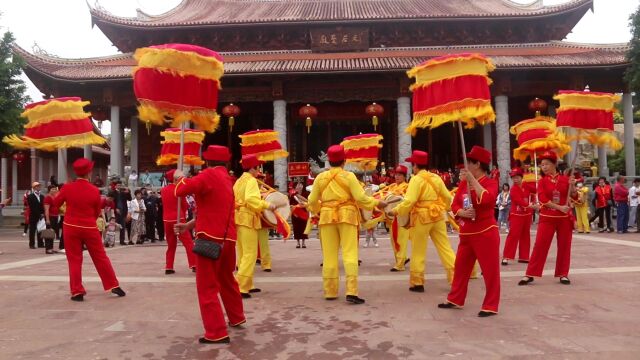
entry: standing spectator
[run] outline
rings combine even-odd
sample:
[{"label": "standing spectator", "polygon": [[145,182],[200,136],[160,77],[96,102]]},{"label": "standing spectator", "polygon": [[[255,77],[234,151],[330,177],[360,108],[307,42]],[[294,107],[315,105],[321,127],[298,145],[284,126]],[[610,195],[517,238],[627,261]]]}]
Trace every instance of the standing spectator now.
[{"label": "standing spectator", "polygon": [[499,232],[504,224],[505,232],[509,232],[509,224],[508,220],[511,204],[510,188],[509,184],[503,184],[501,193],[497,196],[496,205],[498,208],[498,226]]},{"label": "standing spectator", "polygon": [[144,187],[150,186],[151,184],[151,177],[148,170],[144,170],[146,171],[140,176],[141,185]]},{"label": "standing spectator", "polygon": [[44,243],[39,232],[37,230],[37,224],[44,216],[44,195],[41,194],[41,184],[38,182],[32,182],[32,192],[28,195],[27,200],[29,208],[29,246],[31,249],[35,249],[35,241],[37,235],[37,248],[45,248]]},{"label": "standing spectator", "polygon": [[23,233],[23,237],[26,237],[29,227],[29,222],[30,212],[28,204],[28,197],[31,193],[31,190],[27,190],[24,195],[23,198],[23,226],[24,224]]},{"label": "standing spectator", "polygon": [[614,187],[614,195],[613,197],[616,205],[617,213],[617,233],[628,233],[629,211],[629,191],[625,184],[626,178],[622,175],[617,176],[617,181]]},{"label": "standing spectator", "polygon": [[153,243],[157,240],[155,232],[158,210],[157,206],[158,202],[158,199],[154,191],[150,191],[144,199],[145,206],[146,210],[145,215],[145,225],[146,229],[145,234],[145,238]]},{"label": "standing spectator", "polygon": [[137,187],[138,183],[138,175],[136,171],[137,170],[132,170],[128,180],[128,186],[130,189],[134,189]]},{"label": "standing spectator", "polygon": [[59,185],[56,179],[56,176],[55,175],[51,175],[50,179],[49,180],[49,185],[59,186],[57,185]]},{"label": "standing spectator", "polygon": [[99,175],[96,175],[94,179],[93,183],[96,187],[101,188],[104,186],[104,182]]},{"label": "standing spectator", "polygon": [[[11,198],[8,198],[0,202],[0,216],[2,216],[2,209],[6,206],[11,202]],[[0,251],[0,255],[4,254],[2,253],[4,252]]]},{"label": "standing spectator", "polygon": [[[44,200],[44,211],[45,219],[47,227],[53,229],[55,233],[55,239],[60,239],[60,230],[61,224],[59,221],[59,207],[54,206],[54,198],[58,192],[58,187],[54,185],[48,185],[48,193]],[[53,245],[54,239],[46,239],[45,244],[46,254],[53,254],[57,252],[53,250]]]},{"label": "standing spectator", "polygon": [[125,187],[120,184],[116,194],[116,221],[121,225],[120,234],[120,245],[128,245],[125,241],[125,233],[127,234],[130,240],[131,225],[128,216],[128,203],[132,200],[131,195],[129,188]]},{"label": "standing spectator", "polygon": [[[600,177],[594,191],[594,198],[596,210],[596,216],[599,220],[598,222],[599,232],[602,233],[606,231],[613,232],[613,228],[611,224],[611,209],[613,197],[611,186],[608,184],[605,177]],[[606,219],[606,228],[604,228],[605,224]]]},{"label": "standing spectator", "polygon": [[577,223],[577,227],[578,233],[590,233],[591,227],[588,216],[589,210],[589,192],[588,187],[583,185],[580,181],[576,186],[578,197],[574,203],[575,207]]},{"label": "standing spectator", "polygon": [[166,176],[166,172],[163,172],[159,180],[160,184],[160,187],[164,187],[168,185],[168,181]]},{"label": "standing spectator", "polygon": [[163,219],[164,213],[164,205],[161,194],[157,193],[156,195],[158,196],[157,201],[157,208],[156,225],[156,229],[158,236],[158,241],[162,241],[161,242],[165,240],[165,232]]},{"label": "standing spectator", "polygon": [[137,189],[134,193],[134,199],[128,202],[129,204],[128,208],[129,216],[131,220],[131,231],[129,239],[129,245],[133,245],[135,239],[135,244],[143,244],[144,240],[145,232],[145,212],[146,210],[144,201],[142,199],[142,194],[141,190]]},{"label": "standing spectator", "polygon": [[594,164],[596,163],[592,161],[590,165],[590,170],[592,178],[593,177],[597,177],[598,175],[598,167]]},{"label": "standing spectator", "polygon": [[640,191],[640,178],[633,179],[633,186],[629,190],[629,194],[630,214],[628,223],[629,227],[636,227],[636,232],[640,232],[640,225],[640,215],[637,211],[639,203]]},{"label": "standing spectator", "polygon": [[[63,202],[58,208],[59,215],[59,219],[58,222],[60,230],[59,245],[58,251],[64,253],[65,251],[64,238],[64,225],[63,227],[65,217],[66,209],[66,203]],[[64,186],[64,184],[60,185],[59,186],[59,192]]]}]

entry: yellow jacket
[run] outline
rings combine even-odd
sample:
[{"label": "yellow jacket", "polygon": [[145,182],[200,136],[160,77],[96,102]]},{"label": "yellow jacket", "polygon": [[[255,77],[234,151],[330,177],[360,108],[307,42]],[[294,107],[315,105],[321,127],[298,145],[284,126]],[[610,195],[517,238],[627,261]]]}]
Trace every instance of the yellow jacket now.
[{"label": "yellow jacket", "polygon": [[[390,195],[397,195],[402,196],[404,197],[407,190],[409,184],[406,182],[400,183],[402,184],[393,183],[385,187],[384,190],[381,190],[383,197],[384,198],[385,198]],[[388,228],[391,228],[393,222],[386,217],[385,218],[385,224],[386,222]]]},{"label": "yellow jacket", "polygon": [[436,222],[444,219],[444,213],[450,209],[452,198],[450,193],[441,178],[437,175],[421,169],[418,173],[411,178],[403,201],[395,208],[395,212],[400,215],[405,215],[410,214],[410,226],[414,226],[418,223],[425,224]]},{"label": "yellow jacket", "polygon": [[262,229],[260,217],[261,212],[269,207],[268,202],[264,201],[261,196],[257,180],[249,172],[245,172],[236,182],[233,187],[234,197],[235,195],[235,222],[237,226],[243,226],[255,229]]},{"label": "yellow jacket", "polygon": [[588,196],[589,190],[586,186],[584,186],[577,191],[578,195],[578,199],[577,201],[571,200],[575,205],[575,207],[584,208],[588,208],[589,206]]},{"label": "yellow jacket", "polygon": [[370,210],[377,206],[379,201],[366,195],[364,190],[353,173],[346,171],[339,167],[335,167],[318,175],[314,181],[312,191],[308,199],[308,209],[312,212],[319,215],[319,225],[329,224],[346,223],[358,226],[360,221],[359,207]]}]

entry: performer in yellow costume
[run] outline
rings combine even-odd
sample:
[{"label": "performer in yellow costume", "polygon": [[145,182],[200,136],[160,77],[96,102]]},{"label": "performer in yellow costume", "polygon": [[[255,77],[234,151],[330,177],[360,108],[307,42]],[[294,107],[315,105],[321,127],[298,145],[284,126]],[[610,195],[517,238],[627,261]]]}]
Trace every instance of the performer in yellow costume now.
[{"label": "performer in yellow costume", "polygon": [[259,172],[258,167],[262,164],[255,155],[246,155],[242,157],[242,166],[245,171],[233,186],[236,206],[235,215],[235,221],[237,229],[237,241],[238,253],[242,254],[238,263],[238,271],[236,276],[239,284],[240,292],[243,298],[251,298],[250,292],[259,292],[261,290],[253,287],[253,278],[255,265],[257,257],[258,237],[258,231],[262,228],[259,214],[266,209],[275,209],[274,205],[270,204],[262,199],[256,177]]},{"label": "performer in yellow costume", "polygon": [[401,215],[410,215],[409,231],[412,244],[412,257],[410,265],[410,291],[417,292],[424,292],[424,279],[425,261],[427,246],[427,236],[431,237],[447,275],[448,283],[452,282],[455,259],[455,255],[448,239],[445,218],[445,214],[450,208],[452,198],[442,179],[438,175],[431,173],[426,170],[428,163],[428,153],[416,150],[405,161],[412,163],[414,175],[411,179],[403,202],[394,209],[395,213]]},{"label": "performer in yellow costume", "polygon": [[366,301],[358,296],[358,232],[360,217],[358,207],[370,210],[377,206],[381,208],[387,205],[383,202],[367,196],[353,173],[344,170],[345,155],[344,148],[338,145],[333,145],[327,151],[331,169],[320,174],[315,178],[308,205],[310,211],[319,215],[319,228],[323,257],[323,284],[325,300],[335,300],[338,296],[339,280],[338,257],[339,248],[341,248],[344,268],[346,275],[346,300],[351,303],[362,304]]},{"label": "performer in yellow costume", "polygon": [[575,207],[577,223],[577,227],[578,233],[590,233],[591,227],[589,222],[589,218],[588,214],[589,210],[589,189],[582,183],[577,183],[576,187],[578,196],[577,200],[570,199]]},{"label": "performer in yellow costume", "polygon": [[[389,270],[393,272],[404,271],[406,262],[408,262],[407,255],[407,249],[409,237],[409,229],[402,226],[393,227],[393,221],[387,219],[386,222],[387,227],[391,232],[391,246],[394,253],[395,262],[394,266]],[[399,165],[394,169],[395,182],[384,188],[384,192],[386,196],[391,195],[398,195],[404,197],[408,187],[408,183],[406,182],[406,178],[408,171],[407,166]]]}]

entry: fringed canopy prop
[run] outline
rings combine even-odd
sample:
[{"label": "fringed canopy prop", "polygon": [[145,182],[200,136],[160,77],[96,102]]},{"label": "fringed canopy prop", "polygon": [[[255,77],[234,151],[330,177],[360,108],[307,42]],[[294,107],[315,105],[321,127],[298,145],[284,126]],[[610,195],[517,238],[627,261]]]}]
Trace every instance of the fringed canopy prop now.
[{"label": "fringed canopy prop", "polygon": [[489,86],[492,82],[488,75],[489,72],[494,70],[494,66],[490,60],[480,54],[459,54],[440,57],[429,60],[406,72],[410,78],[415,78],[416,82],[410,88],[413,92],[413,121],[406,130],[414,136],[418,128],[434,128],[446,123],[459,121],[464,123],[466,128],[473,128],[477,123],[482,125],[495,121],[495,114],[491,104]]},{"label": "fringed canopy prop", "polygon": [[572,128],[577,130],[575,134],[570,134],[567,139],[568,141],[581,140],[585,140],[594,145],[601,146],[606,146],[614,150],[622,149],[622,145],[616,136],[613,130],[613,115],[616,110],[614,105],[620,101],[620,96],[610,93],[583,91],[574,91],[562,90],[553,98],[560,101],[560,106],[557,110],[557,124],[558,130],[563,131]]},{"label": "fringed canopy prop", "polygon": [[556,132],[556,122],[553,118],[544,116],[536,116],[536,117],[522,121],[511,127],[510,132],[515,135],[519,146],[513,152],[514,159],[524,161],[528,158],[532,159],[537,154],[547,151],[555,151],[559,157],[566,155],[571,149],[566,140],[564,134]]},{"label": "fringed canopy prop", "polygon": [[288,157],[288,152],[282,148],[282,146],[279,140],[279,133],[276,131],[268,129],[264,130],[258,130],[252,131],[239,135],[241,142],[241,155],[247,155],[254,154],[262,161],[271,161],[281,158]]},{"label": "fringed canopy prop", "polygon": [[[159,133],[164,139],[162,142],[161,154],[156,161],[157,165],[164,166],[178,164],[180,149],[181,129],[177,128],[169,128]],[[205,163],[200,156],[200,149],[205,136],[204,131],[185,129],[184,136],[184,164],[193,165],[201,165]]]},{"label": "fringed canopy prop", "polygon": [[383,136],[379,134],[361,134],[359,135],[351,136],[344,138],[340,145],[344,146],[346,162],[348,164],[353,164],[365,171],[371,171],[375,169],[378,163],[379,151],[382,146],[381,141],[383,140]]},{"label": "fringed canopy prop", "polygon": [[20,149],[33,148],[46,151],[54,151],[60,148],[81,147],[87,145],[99,145],[105,143],[106,139],[94,132],[94,127],[90,119],[91,114],[84,111],[84,107],[89,105],[89,101],[83,101],[78,97],[61,97],[28,104],[21,116],[27,118],[28,122],[24,125],[25,135],[8,135],[2,141],[15,148]]},{"label": "fringed canopy prop", "polygon": [[134,56],[138,64],[133,71],[134,91],[139,103],[138,110],[140,120],[148,124],[164,125],[168,123],[177,128],[183,122],[192,121],[198,129],[210,132],[215,131],[219,124],[219,116],[216,111],[220,86],[220,79],[224,72],[223,60],[219,54],[211,50],[198,46],[186,44],[166,44],[136,49]]}]

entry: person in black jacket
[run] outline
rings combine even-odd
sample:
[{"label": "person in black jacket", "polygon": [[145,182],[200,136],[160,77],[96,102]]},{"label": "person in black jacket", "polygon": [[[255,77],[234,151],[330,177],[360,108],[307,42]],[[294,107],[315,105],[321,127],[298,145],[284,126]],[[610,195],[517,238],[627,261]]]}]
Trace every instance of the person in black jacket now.
[{"label": "person in black jacket", "polygon": [[36,237],[37,235],[37,248],[45,248],[44,243],[39,232],[37,230],[37,225],[39,221],[44,215],[44,196],[41,192],[41,184],[38,182],[33,182],[32,187],[32,192],[28,195],[27,200],[30,211],[29,220],[29,246],[32,250],[36,248],[35,243]]},{"label": "person in black jacket", "polygon": [[156,224],[156,228],[158,236],[158,240],[160,241],[164,241],[165,235],[164,229],[163,212],[163,204],[162,199],[159,192],[158,194],[157,192],[157,207]]},{"label": "person in black jacket", "polygon": [[153,190],[149,190],[146,197],[143,198],[145,203],[146,210],[145,215],[145,223],[146,231],[145,238],[154,244],[157,241],[156,236],[156,226],[158,210],[158,198]]}]

